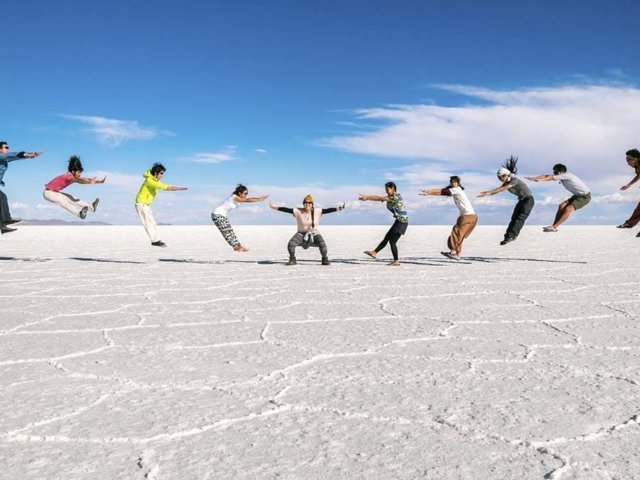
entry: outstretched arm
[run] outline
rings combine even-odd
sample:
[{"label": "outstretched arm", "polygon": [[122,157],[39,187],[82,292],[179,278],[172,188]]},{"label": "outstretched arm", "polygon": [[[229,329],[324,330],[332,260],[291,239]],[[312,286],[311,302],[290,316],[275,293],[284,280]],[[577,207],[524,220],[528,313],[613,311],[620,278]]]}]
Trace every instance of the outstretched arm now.
[{"label": "outstretched arm", "polygon": [[640,174],[637,174],[629,183],[621,187],[620,190],[625,190],[629,188],[634,184],[640,179]]},{"label": "outstretched arm", "polygon": [[322,214],[334,213],[335,212],[344,210],[346,208],[346,204],[344,201],[343,204],[333,208],[328,208],[322,209]]},{"label": "outstretched arm", "polygon": [[437,188],[438,189],[433,189],[421,190],[419,194],[425,196],[442,196],[443,194],[443,189]]},{"label": "outstretched arm", "polygon": [[541,176],[525,177],[525,178],[531,181],[537,182],[546,181],[553,181],[554,179],[554,175],[539,175]]},{"label": "outstretched arm", "polygon": [[181,191],[188,190],[188,187],[172,186],[171,185],[167,186],[167,188],[168,191]]},{"label": "outstretched arm", "polygon": [[504,185],[502,186],[492,190],[487,191],[483,191],[476,197],[484,197],[493,195],[499,193],[508,189],[510,185]]},{"label": "outstretched arm", "polygon": [[28,159],[35,158],[43,154],[45,152],[25,152],[21,151],[23,152],[13,153],[9,153],[9,154],[5,156],[5,158],[7,162],[11,162],[24,159]]},{"label": "outstretched arm", "polygon": [[43,154],[44,152],[40,151],[42,152],[33,152],[29,153],[27,152],[23,152],[22,157],[23,158],[35,158]]},{"label": "outstretched arm", "polygon": [[251,203],[264,201],[270,195],[265,195],[258,197],[248,197],[244,198],[237,195],[234,195],[234,200],[241,203]]},{"label": "outstretched arm", "polygon": [[269,207],[274,210],[279,211],[286,213],[293,214],[293,208],[281,207],[279,207],[272,202],[269,202]]},{"label": "outstretched arm", "polygon": [[363,201],[377,201],[386,202],[390,200],[388,196],[383,196],[369,195],[359,194],[358,200]]},{"label": "outstretched arm", "polygon": [[85,184],[103,184],[106,179],[106,175],[104,178],[100,180],[95,177],[88,178],[86,177],[74,178],[74,182],[76,183]]}]

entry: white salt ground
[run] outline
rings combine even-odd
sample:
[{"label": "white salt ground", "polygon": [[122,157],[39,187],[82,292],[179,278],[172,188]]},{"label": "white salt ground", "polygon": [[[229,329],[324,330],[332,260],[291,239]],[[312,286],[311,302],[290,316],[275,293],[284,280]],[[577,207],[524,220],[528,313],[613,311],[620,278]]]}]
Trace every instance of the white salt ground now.
[{"label": "white salt ground", "polygon": [[418,479],[640,479],[640,297],[639,240],[631,231],[605,227],[564,227],[557,233],[543,233],[538,226],[526,227],[517,241],[501,248],[502,227],[479,227],[466,242],[461,263],[441,257],[449,227],[411,226],[399,243],[402,267],[387,267],[388,248],[374,261],[361,253],[376,246],[387,227],[322,227],[333,265],[321,267],[317,249],[298,253],[299,266],[286,268],[286,245],[294,226],[235,228],[250,253],[234,254],[214,227],[160,227],[167,249],[151,247],[141,227],[24,227],[0,240],[0,479]]}]

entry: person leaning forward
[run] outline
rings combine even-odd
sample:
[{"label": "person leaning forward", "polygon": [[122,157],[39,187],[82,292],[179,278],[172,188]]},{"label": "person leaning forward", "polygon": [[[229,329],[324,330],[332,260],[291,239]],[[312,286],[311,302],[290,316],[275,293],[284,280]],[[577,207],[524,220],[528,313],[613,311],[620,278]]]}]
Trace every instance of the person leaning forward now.
[{"label": "person leaning forward", "polygon": [[[11,153],[8,143],[5,141],[0,141],[0,188],[5,186],[3,179],[4,175],[8,169],[9,163],[19,160],[39,157],[44,152],[23,152]],[[15,231],[16,229],[9,226],[19,224],[22,220],[17,218],[13,218],[10,213],[7,196],[1,189],[0,192],[0,233],[3,234]]]}]

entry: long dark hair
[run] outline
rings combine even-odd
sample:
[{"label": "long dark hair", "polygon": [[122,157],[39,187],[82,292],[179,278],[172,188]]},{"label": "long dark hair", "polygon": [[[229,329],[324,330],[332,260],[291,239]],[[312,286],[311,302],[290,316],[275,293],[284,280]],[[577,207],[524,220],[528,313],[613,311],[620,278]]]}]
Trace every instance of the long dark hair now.
[{"label": "long dark hair", "polygon": [[517,174],[517,167],[518,157],[513,155],[512,155],[503,163],[503,167],[510,171],[513,175]]},{"label": "long dark hair", "polygon": [[77,171],[83,172],[83,167],[81,162],[80,157],[74,155],[69,158],[68,165],[68,172],[72,172]]},{"label": "long dark hair", "polygon": [[240,195],[241,193],[248,192],[248,188],[242,184],[237,184],[237,185],[233,193],[235,195]]}]

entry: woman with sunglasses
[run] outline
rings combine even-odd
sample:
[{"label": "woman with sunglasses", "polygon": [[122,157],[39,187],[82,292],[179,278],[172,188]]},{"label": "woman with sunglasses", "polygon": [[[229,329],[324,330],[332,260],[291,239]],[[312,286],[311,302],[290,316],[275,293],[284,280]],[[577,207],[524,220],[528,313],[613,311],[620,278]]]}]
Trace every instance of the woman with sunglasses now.
[{"label": "woman with sunglasses", "polygon": [[235,252],[246,252],[249,250],[242,246],[238,240],[232,227],[228,219],[228,215],[234,210],[239,207],[239,203],[251,203],[264,201],[269,195],[265,195],[258,197],[248,197],[248,188],[242,184],[238,184],[232,194],[219,206],[215,209],[211,216],[213,222],[229,245],[233,248]]},{"label": "woman with sunglasses", "polygon": [[313,199],[311,195],[308,195],[303,199],[303,209],[295,208],[279,207],[269,201],[269,206],[271,209],[291,214],[295,217],[297,224],[297,232],[289,241],[287,246],[289,257],[288,266],[297,264],[295,253],[295,248],[301,245],[303,249],[307,249],[312,246],[319,247],[322,259],[321,261],[322,265],[330,265],[327,246],[321,234],[319,233],[318,228],[322,215],[344,210],[345,208],[345,203],[334,208],[327,208],[321,209],[315,208]]},{"label": "woman with sunglasses", "polygon": [[386,207],[396,219],[380,244],[373,250],[364,251],[365,254],[375,259],[377,255],[389,242],[394,260],[387,265],[392,266],[400,266],[397,247],[397,242],[401,236],[405,234],[408,226],[408,217],[402,196],[397,192],[397,188],[395,182],[386,182],[385,187],[386,195],[382,196],[359,194],[359,201],[375,201],[386,202]]}]

